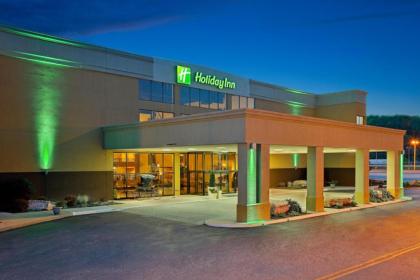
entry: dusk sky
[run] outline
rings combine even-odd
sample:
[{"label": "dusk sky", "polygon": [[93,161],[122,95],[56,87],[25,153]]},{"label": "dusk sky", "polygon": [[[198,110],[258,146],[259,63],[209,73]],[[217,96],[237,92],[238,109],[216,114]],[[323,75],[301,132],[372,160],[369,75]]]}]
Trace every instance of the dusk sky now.
[{"label": "dusk sky", "polygon": [[172,1],[164,0],[142,1],[52,1],[0,1],[0,23],[139,54],[159,57],[208,66],[249,78],[316,93],[322,93],[354,89],[361,89],[368,92],[368,114],[399,114],[420,115],[420,0],[352,0],[226,1]]}]

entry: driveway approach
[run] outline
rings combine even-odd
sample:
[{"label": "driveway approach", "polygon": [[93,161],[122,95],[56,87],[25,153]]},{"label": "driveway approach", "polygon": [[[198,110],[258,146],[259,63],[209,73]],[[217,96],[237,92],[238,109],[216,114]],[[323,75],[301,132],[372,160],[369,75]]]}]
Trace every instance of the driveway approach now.
[{"label": "driveway approach", "polygon": [[[170,220],[128,211],[68,218],[7,232],[0,233],[0,279],[208,279],[312,279],[336,272],[357,265],[363,264],[344,277],[351,279],[420,279],[420,250],[412,246],[420,243],[420,202],[415,201],[322,217],[302,221],[248,229],[222,229]],[[365,262],[405,248],[415,248],[396,258],[377,262],[371,267],[366,267]],[[420,198],[420,190],[406,192],[415,198]]]}]

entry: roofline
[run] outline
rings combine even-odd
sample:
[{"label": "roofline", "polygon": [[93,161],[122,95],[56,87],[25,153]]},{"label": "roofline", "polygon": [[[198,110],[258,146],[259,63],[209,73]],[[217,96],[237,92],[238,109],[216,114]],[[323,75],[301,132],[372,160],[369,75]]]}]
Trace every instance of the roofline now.
[{"label": "roofline", "polygon": [[105,126],[101,127],[102,130],[110,130],[126,128],[139,127],[159,126],[191,122],[196,122],[211,119],[219,119],[244,118],[249,117],[260,118],[262,117],[277,120],[281,119],[293,122],[307,122],[328,125],[332,125],[338,127],[345,127],[349,128],[367,130],[380,132],[390,134],[404,135],[407,130],[403,130],[367,125],[359,125],[352,123],[328,119],[298,115],[293,115],[256,109],[240,109],[238,110],[234,110],[210,112],[189,115],[179,116],[169,119],[153,120],[147,122]]},{"label": "roofline", "polygon": [[[205,68],[238,77],[249,81],[249,83],[256,83],[276,89],[283,90],[292,94],[310,95],[312,96],[325,95],[291,88],[275,84],[268,82],[255,80],[250,78],[210,67],[203,65],[191,63],[188,62],[158,57],[146,56],[133,53],[87,43],[83,43],[75,40],[71,40],[61,37],[24,29],[22,28],[18,28],[6,25],[0,25],[0,31],[37,40],[46,41],[50,43],[57,44],[66,45],[78,48],[84,48],[127,57],[154,63],[157,59],[179,64],[187,64]],[[327,93],[329,94],[334,94],[335,93]]]}]

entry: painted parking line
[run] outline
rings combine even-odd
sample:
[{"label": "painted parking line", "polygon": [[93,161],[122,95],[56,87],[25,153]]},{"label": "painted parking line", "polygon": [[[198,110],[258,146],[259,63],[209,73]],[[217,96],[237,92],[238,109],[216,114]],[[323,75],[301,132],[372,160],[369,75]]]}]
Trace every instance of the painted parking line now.
[{"label": "painted parking line", "polygon": [[318,280],[329,280],[338,279],[345,276],[359,271],[368,268],[382,263],[390,260],[413,251],[420,249],[420,243],[419,243],[403,248],[374,258],[362,263],[346,268],[324,276],[315,279]]}]

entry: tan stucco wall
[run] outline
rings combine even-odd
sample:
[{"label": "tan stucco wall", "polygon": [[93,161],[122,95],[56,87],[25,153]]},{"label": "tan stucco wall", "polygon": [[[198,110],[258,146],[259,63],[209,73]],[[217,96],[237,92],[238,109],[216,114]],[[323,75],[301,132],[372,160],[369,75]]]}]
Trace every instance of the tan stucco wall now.
[{"label": "tan stucco wall", "polygon": [[324,155],[324,164],[325,168],[354,168],[355,166],[355,153],[327,153],[325,154]]},{"label": "tan stucco wall", "polygon": [[51,113],[57,122],[57,127],[54,163],[51,171],[112,171],[112,154],[101,148],[102,136],[99,127],[112,123],[116,124],[136,121],[137,115],[137,80],[131,78],[91,71],[87,71],[71,68],[49,67],[0,56],[0,125],[1,129],[0,150],[3,159],[0,163],[0,172],[39,172],[37,141],[37,127],[35,123],[37,115],[37,104],[41,104],[39,100],[42,91],[50,90],[55,103],[56,112]]},{"label": "tan stucco wall", "polygon": [[355,102],[353,103],[349,103],[332,105],[324,106],[318,106],[316,107],[314,116],[322,118],[330,119],[347,122],[356,123],[356,116],[361,116],[365,117],[364,123],[366,123],[366,105],[362,103]]}]

